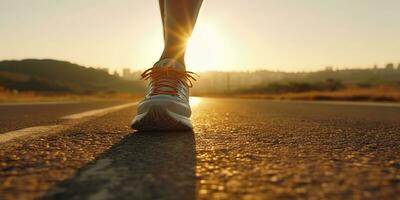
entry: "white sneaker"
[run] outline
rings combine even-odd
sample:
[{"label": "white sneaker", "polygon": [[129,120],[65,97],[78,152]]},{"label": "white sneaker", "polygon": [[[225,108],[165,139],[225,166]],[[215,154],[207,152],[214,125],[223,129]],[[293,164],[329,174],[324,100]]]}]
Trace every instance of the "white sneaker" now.
[{"label": "white sneaker", "polygon": [[170,59],[165,59],[158,62],[151,68],[145,71],[142,75],[142,79],[150,81],[148,88],[148,92],[145,98],[139,103],[136,117],[132,120],[131,127],[134,129],[142,131],[161,131],[184,130],[191,130],[193,127],[190,120],[191,110],[189,103],[189,88],[192,87],[192,80],[197,80],[192,76],[194,72],[187,72],[183,65]]}]

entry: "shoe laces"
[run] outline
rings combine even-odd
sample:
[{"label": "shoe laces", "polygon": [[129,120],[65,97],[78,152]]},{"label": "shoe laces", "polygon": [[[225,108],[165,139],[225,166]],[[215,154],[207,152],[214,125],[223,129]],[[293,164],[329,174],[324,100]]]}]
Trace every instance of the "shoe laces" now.
[{"label": "shoe laces", "polygon": [[[150,80],[150,85],[152,86],[152,90],[150,94],[151,96],[156,95],[164,94],[171,95],[178,95],[178,89],[179,84],[182,84],[189,88],[193,87],[192,81],[198,80],[194,76],[198,76],[196,73],[188,71],[182,71],[174,69],[172,66],[165,66],[163,67],[153,67],[146,70],[141,74],[141,80]],[[168,88],[171,90],[166,90],[163,88]]]}]

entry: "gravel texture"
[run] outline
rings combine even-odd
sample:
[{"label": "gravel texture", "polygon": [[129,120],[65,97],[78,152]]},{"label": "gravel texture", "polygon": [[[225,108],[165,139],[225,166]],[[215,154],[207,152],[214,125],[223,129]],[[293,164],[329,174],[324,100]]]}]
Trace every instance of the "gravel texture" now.
[{"label": "gravel texture", "polygon": [[239,199],[247,200],[262,199],[397,199],[400,192],[400,108],[369,106],[317,104],[313,103],[234,99],[212,99],[204,98],[193,110],[194,132],[170,133],[133,133],[128,126],[134,109],[128,109],[86,122],[60,134],[37,138],[29,141],[17,141],[0,146],[0,199],[29,199],[41,197],[45,199]]}]

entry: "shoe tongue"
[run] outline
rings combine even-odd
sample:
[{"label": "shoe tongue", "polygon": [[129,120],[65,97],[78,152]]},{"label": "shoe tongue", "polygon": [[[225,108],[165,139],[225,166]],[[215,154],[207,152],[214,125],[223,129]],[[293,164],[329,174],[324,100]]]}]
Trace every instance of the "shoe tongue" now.
[{"label": "shoe tongue", "polygon": [[171,67],[176,70],[184,72],[185,71],[185,66],[177,61],[172,59],[164,59],[162,60],[161,60],[154,64],[154,67],[158,68],[158,67],[162,68],[160,67]]},{"label": "shoe tongue", "polygon": [[[185,66],[177,61],[176,61],[172,59],[163,59],[154,64],[154,68],[172,67],[174,69],[178,71],[184,72],[186,71]],[[170,91],[176,86],[170,86],[172,87],[166,86],[162,86],[164,87],[161,87],[157,90],[164,91]],[[176,77],[165,76],[158,81],[160,81],[167,80],[173,78],[175,79]],[[182,79],[182,81],[187,81],[184,79]]]}]

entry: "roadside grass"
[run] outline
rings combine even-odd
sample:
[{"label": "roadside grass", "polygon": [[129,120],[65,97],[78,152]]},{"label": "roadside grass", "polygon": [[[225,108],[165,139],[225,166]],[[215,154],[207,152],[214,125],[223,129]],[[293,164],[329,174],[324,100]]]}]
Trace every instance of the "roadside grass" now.
[{"label": "roadside grass", "polygon": [[[269,94],[263,93],[249,93],[245,94],[237,93],[233,93],[217,95],[204,94],[198,95],[195,96],[214,97],[252,98],[263,99],[286,100],[313,100],[336,101],[363,101],[386,102],[400,102],[400,88],[385,86],[378,86],[380,87],[362,88],[355,87],[334,91],[315,91],[292,93]],[[0,88],[0,103],[13,103],[32,102],[77,101],[88,101],[111,100],[129,100],[141,98],[143,96],[125,93],[111,93],[79,94],[39,92],[20,92],[4,90]]]},{"label": "roadside grass", "polygon": [[135,95],[124,93],[107,93],[85,94],[75,94],[61,93],[63,94],[58,93],[30,92],[18,92],[14,91],[0,90],[0,103],[14,103],[33,102],[37,102],[72,101],[87,101],[110,100],[123,100],[136,99],[140,97],[139,95]]},{"label": "roadside grass", "polygon": [[233,96],[241,98],[255,98],[270,99],[293,100],[314,100],[337,101],[364,101],[387,102],[400,102],[400,89],[386,86],[380,86],[382,87],[364,88],[351,88],[335,91],[315,91],[295,93],[268,94],[255,94],[257,93],[249,94],[234,94]]}]

